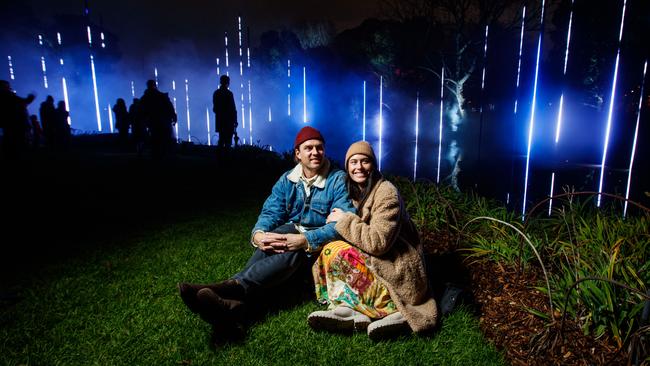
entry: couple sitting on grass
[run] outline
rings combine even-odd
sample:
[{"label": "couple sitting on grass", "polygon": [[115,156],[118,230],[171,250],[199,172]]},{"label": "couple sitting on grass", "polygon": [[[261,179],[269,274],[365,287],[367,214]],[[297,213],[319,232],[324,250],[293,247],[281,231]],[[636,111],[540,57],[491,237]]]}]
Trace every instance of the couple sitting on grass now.
[{"label": "couple sitting on grass", "polygon": [[318,302],[328,305],[329,310],[315,311],[308,316],[308,323],[313,329],[339,332],[352,331],[366,331],[371,339],[379,340],[410,332],[420,333],[432,329],[437,321],[437,308],[428,284],[417,231],[395,186],[383,178],[377,167],[374,151],[368,143],[360,141],[350,145],[345,158],[345,172],[334,168],[325,156],[324,139],[319,131],[311,127],[304,127],[298,133],[294,143],[296,167],[282,175],[273,188],[252,231],[252,245],[257,248],[243,270],[226,280],[215,284],[179,284],[180,295],[189,309],[211,324],[215,333],[241,329],[247,303],[255,295],[285,283],[306,265],[311,265]]}]

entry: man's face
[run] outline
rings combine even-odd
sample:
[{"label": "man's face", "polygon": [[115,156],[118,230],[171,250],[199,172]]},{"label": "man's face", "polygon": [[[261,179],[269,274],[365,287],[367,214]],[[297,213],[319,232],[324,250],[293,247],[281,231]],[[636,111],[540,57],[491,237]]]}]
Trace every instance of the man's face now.
[{"label": "man's face", "polygon": [[311,139],[304,142],[295,150],[296,157],[300,164],[306,169],[315,172],[319,170],[323,163],[325,155],[324,146],[323,142],[319,140],[315,139]]}]

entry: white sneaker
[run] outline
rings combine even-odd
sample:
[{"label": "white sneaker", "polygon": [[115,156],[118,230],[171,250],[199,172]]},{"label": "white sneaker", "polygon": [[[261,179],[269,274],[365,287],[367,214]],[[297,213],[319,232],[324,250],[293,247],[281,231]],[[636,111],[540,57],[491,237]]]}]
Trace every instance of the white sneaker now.
[{"label": "white sneaker", "polygon": [[340,331],[348,331],[355,330],[362,331],[366,329],[371,322],[369,317],[346,306],[338,306],[333,310],[312,312],[308,317],[309,324],[312,328],[317,330]]},{"label": "white sneaker", "polygon": [[411,330],[406,320],[400,312],[395,312],[383,318],[373,322],[367,327],[367,332],[370,339],[377,341],[409,333]]}]

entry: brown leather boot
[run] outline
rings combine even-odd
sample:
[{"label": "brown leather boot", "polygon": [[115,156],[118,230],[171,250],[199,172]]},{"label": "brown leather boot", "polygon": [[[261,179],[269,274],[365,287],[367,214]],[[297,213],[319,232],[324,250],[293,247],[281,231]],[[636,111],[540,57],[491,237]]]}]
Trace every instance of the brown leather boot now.
[{"label": "brown leather boot", "polygon": [[210,288],[203,288],[198,291],[196,296],[199,314],[203,320],[213,325],[218,325],[226,323],[230,324],[240,322],[242,319],[244,308],[244,301],[223,298]]},{"label": "brown leather boot", "polygon": [[181,298],[188,308],[194,313],[198,313],[200,309],[197,303],[197,295],[200,290],[204,288],[209,288],[221,297],[223,298],[239,300],[243,300],[245,296],[244,288],[240,285],[238,281],[234,279],[228,279],[218,283],[206,284],[178,283],[177,288],[178,287]]}]

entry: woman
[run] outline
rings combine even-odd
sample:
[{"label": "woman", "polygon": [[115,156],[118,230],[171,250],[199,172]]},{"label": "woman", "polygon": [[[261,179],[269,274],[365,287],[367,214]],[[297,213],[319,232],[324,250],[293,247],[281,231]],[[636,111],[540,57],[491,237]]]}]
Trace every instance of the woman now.
[{"label": "woman", "polygon": [[112,108],[113,112],[115,115],[115,127],[118,131],[118,138],[121,144],[124,146],[128,143],[128,136],[130,124],[129,115],[125,101],[123,98],[118,98],[115,104]]},{"label": "woman", "polygon": [[431,329],[435,326],[437,318],[437,307],[429,289],[417,231],[408,214],[395,186],[383,178],[376,168],[376,159],[372,147],[364,140],[351,145],[346,154],[345,164],[349,194],[358,210],[358,215],[336,209],[329,215],[328,221],[336,221],[335,229],[345,241],[336,241],[326,245],[312,269],[319,302],[329,304],[329,310],[312,312],[308,318],[311,328],[337,331],[354,329],[367,331],[370,339],[377,340],[408,331],[420,333]]}]

